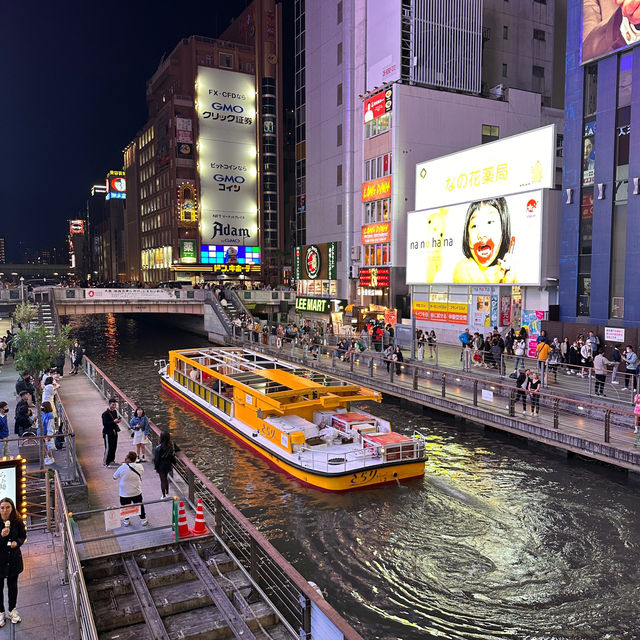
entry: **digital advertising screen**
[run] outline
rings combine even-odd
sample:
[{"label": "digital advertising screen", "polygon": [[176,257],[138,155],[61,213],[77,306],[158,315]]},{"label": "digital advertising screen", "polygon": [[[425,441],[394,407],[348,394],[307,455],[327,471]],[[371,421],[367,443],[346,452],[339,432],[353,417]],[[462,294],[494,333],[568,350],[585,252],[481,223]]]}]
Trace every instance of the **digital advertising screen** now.
[{"label": "digital advertising screen", "polygon": [[206,264],[228,264],[251,265],[260,265],[261,252],[260,247],[252,247],[228,245],[201,245],[200,250],[200,262]]},{"label": "digital advertising screen", "polygon": [[538,190],[501,197],[493,197],[442,207],[409,213],[407,227],[407,284],[502,284],[539,285],[541,276],[541,243],[543,208],[543,192]]},{"label": "digital advertising screen", "polygon": [[627,0],[583,0],[582,23],[582,64],[588,63],[593,60],[635,45],[640,41],[640,8],[636,2]]},{"label": "digital advertising screen", "polygon": [[[200,244],[242,245],[257,246],[259,241],[257,187],[256,94],[254,77],[248,74],[199,66],[197,84],[198,132],[198,166],[200,181]],[[188,143],[180,143],[177,151],[188,157],[193,150]]]}]

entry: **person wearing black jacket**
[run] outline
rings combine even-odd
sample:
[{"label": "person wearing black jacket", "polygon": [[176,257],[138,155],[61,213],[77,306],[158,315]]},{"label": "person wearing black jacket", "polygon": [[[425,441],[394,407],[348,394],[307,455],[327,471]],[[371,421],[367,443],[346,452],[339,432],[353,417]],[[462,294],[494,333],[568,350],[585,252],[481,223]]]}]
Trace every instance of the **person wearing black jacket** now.
[{"label": "person wearing black jacket", "polygon": [[31,398],[29,391],[23,390],[20,394],[20,399],[16,405],[15,412],[15,423],[14,430],[15,434],[21,437],[27,431],[31,429],[32,424],[31,417],[32,413],[29,405]]},{"label": "person wearing black jacket", "polygon": [[118,425],[121,419],[118,415],[116,408],[117,402],[115,398],[110,398],[107,410],[102,413],[102,423],[103,427],[102,432],[105,448],[103,467],[109,467],[114,462],[115,458],[118,440],[118,433],[120,429]]},{"label": "person wearing black jacket", "polygon": [[64,369],[66,358],[64,352],[61,352],[56,358],[55,364],[57,372],[59,377],[62,378],[64,374]]},{"label": "person wearing black jacket", "polygon": [[24,372],[18,379],[15,386],[16,395],[20,395],[24,391],[30,393],[32,398],[36,397],[35,396],[35,388],[32,376],[28,372]]},{"label": "person wearing black jacket", "polygon": [[84,352],[77,339],[71,350],[71,360],[72,368],[70,374],[78,374],[78,369],[82,362]]},{"label": "person wearing black jacket", "polygon": [[162,431],[160,438],[160,444],[155,448],[154,459],[154,468],[160,477],[161,491],[163,500],[169,498],[169,486],[168,475],[171,471],[176,461],[175,453],[179,450],[178,446],[171,440],[170,432]]},{"label": "person wearing black jacket", "polygon": [[[21,547],[26,540],[26,530],[23,522],[15,507],[13,502],[10,498],[6,497],[0,500],[0,517],[2,521],[0,533],[0,583],[1,587],[0,594],[0,627],[5,626],[7,618],[14,624],[21,622],[21,618],[16,608],[18,591],[18,577],[24,568]],[[7,580],[9,613],[5,615],[4,598],[4,580]]]},{"label": "person wearing black jacket", "polygon": [[527,394],[527,390],[529,385],[529,381],[530,369],[523,370],[525,371],[520,371],[518,377],[516,381],[516,404],[518,399],[522,399],[523,415],[526,415],[527,411],[526,402]]},{"label": "person wearing black jacket", "polygon": [[401,375],[401,364],[404,360],[402,352],[400,346],[396,346],[396,348],[393,354],[392,358],[395,362],[396,375]]}]

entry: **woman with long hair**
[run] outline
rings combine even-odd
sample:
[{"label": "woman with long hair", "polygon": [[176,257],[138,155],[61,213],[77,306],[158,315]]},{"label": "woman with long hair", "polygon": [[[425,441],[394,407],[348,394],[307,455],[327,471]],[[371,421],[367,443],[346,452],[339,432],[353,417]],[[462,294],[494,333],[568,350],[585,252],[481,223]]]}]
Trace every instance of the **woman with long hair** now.
[{"label": "woman with long hair", "polygon": [[129,426],[132,431],[133,443],[136,448],[137,457],[136,461],[137,463],[146,462],[145,453],[145,444],[149,431],[149,422],[142,407],[138,406],[133,417],[131,418]]},{"label": "woman with long hair", "polygon": [[168,475],[176,461],[175,453],[180,449],[173,442],[169,432],[163,431],[160,437],[160,444],[156,447],[154,455],[154,468],[160,478],[161,490],[163,499],[169,498],[169,486]]},{"label": "woman with long hair", "polygon": [[[7,618],[14,624],[21,622],[21,618],[16,608],[18,592],[18,576],[24,570],[21,547],[26,540],[26,529],[20,515],[16,509],[13,500],[5,496],[0,502],[0,517],[3,527],[0,531],[0,575],[1,585],[0,616],[0,627],[5,626]],[[5,614],[4,599],[4,581],[7,581],[9,614]]]}]

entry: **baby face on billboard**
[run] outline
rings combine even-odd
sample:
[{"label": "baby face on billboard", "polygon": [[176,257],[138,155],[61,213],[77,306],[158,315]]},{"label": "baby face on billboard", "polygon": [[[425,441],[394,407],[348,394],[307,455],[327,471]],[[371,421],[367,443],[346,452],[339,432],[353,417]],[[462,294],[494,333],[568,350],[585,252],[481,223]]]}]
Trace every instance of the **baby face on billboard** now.
[{"label": "baby face on billboard", "polygon": [[481,266],[487,266],[492,264],[500,251],[502,243],[502,230],[501,217],[499,211],[493,205],[486,203],[482,203],[478,208],[470,217],[468,227],[468,241],[471,257]]}]

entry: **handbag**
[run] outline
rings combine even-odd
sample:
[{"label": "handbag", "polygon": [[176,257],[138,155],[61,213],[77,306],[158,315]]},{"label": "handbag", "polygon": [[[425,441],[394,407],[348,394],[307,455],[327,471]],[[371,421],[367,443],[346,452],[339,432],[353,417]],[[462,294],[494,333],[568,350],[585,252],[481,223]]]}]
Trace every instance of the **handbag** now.
[{"label": "handbag", "polygon": [[473,360],[477,362],[479,362],[482,360],[482,356],[477,352],[473,354]]}]

